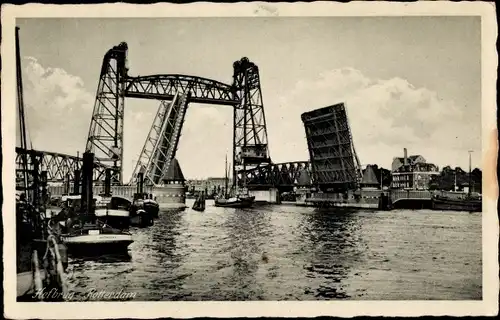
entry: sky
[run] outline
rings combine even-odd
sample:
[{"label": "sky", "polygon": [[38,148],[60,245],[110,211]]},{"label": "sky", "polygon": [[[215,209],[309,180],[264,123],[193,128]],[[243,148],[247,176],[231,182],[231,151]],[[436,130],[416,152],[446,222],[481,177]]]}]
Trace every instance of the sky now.
[{"label": "sky", "polygon": [[[300,113],[341,102],[346,104],[356,151],[362,164],[375,164],[389,168],[394,157],[401,157],[406,146],[409,155],[418,154],[441,167],[447,165],[468,168],[468,150],[473,150],[473,167],[481,167],[481,38],[479,17],[313,17],[304,18],[263,17],[259,18],[196,18],[98,19],[94,18],[36,19],[17,19],[20,35],[25,102],[30,139],[35,149],[74,154],[84,152],[103,56],[112,47],[123,41],[128,42],[129,75],[184,74],[204,77],[227,83],[231,83],[233,62],[245,56],[259,66],[270,153],[273,163],[309,160],[304,130]],[[187,179],[224,175],[224,157],[232,155],[232,107],[190,104],[176,156]],[[125,102],[124,177],[128,179],[137,160],[160,102],[127,98]]]}]

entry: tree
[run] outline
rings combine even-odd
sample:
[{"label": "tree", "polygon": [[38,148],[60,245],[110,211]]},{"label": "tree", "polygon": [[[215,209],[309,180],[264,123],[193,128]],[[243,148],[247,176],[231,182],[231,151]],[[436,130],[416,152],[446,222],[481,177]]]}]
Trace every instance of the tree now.
[{"label": "tree", "polygon": [[[449,166],[445,166],[441,172],[440,175],[434,176],[431,179],[429,187],[432,190],[454,190],[455,186],[455,181],[459,190],[462,190],[469,182],[469,173],[464,171],[459,167],[453,169]],[[472,189],[477,192],[481,192],[482,177],[482,173],[480,169],[476,168],[471,173],[470,181]]]},{"label": "tree", "polygon": [[441,180],[441,176],[439,175],[432,175],[429,184],[429,190],[439,190],[440,188]]},{"label": "tree", "polygon": [[472,189],[473,191],[481,193],[482,191],[482,172],[480,169],[476,168],[471,172],[471,179]]}]

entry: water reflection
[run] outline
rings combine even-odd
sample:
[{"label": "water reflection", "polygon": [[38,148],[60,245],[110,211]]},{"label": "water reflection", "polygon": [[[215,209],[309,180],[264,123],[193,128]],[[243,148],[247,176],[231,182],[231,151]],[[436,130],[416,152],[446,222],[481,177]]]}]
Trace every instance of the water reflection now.
[{"label": "water reflection", "polygon": [[225,295],[226,300],[235,300],[262,299],[263,291],[257,278],[257,274],[260,264],[264,263],[266,254],[263,249],[263,245],[271,234],[268,221],[263,212],[253,209],[226,209],[228,212],[227,218],[223,225],[226,231],[227,239],[227,246],[223,249],[229,252],[228,262],[230,267],[230,271],[224,283],[232,286],[232,290]]},{"label": "water reflection", "polygon": [[93,254],[76,254],[74,253],[69,256],[71,260],[70,261],[71,263],[76,265],[78,264],[82,264],[86,262],[105,263],[110,263],[127,262],[131,261],[132,258],[129,252],[123,253],[113,254],[115,253],[97,255]]},{"label": "water reflection", "polygon": [[205,212],[198,212],[190,209],[161,212],[154,225],[145,229],[132,229],[134,242],[129,248],[131,259],[103,257],[99,260],[71,259],[68,274],[70,290],[83,294],[89,290],[123,291],[136,293],[135,301],[182,300],[262,300],[387,299],[481,299],[481,215],[459,214],[421,211],[417,213],[402,211],[380,212],[356,211],[337,208],[319,210],[290,206],[261,206],[250,209],[216,208],[208,201]]},{"label": "water reflection", "polygon": [[142,294],[147,294],[151,297],[152,292],[155,299],[162,299],[166,296],[170,296],[182,288],[182,277],[177,276],[176,270],[182,265],[183,255],[180,241],[182,241],[180,235],[186,233],[186,228],[183,218],[184,210],[179,209],[177,210],[163,210],[159,213],[159,217],[153,226],[147,229],[137,229],[133,231],[135,241],[131,250],[134,255],[133,265],[135,269],[134,276],[130,281],[133,281],[133,287]]},{"label": "water reflection", "polygon": [[343,299],[351,297],[346,290],[346,284],[344,280],[348,278],[353,265],[359,262],[362,251],[363,243],[359,233],[359,220],[355,210],[340,208],[331,208],[329,209],[319,209],[305,218],[301,225],[303,244],[298,250],[308,253],[309,262],[304,267],[306,278],[310,279],[311,285],[306,288],[304,293],[311,299]]}]

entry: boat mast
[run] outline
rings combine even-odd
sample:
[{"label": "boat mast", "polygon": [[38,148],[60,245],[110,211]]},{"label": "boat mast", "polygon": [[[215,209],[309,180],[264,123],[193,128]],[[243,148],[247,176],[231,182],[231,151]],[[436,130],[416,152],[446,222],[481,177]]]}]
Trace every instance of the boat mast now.
[{"label": "boat mast", "polygon": [[21,64],[20,52],[19,35],[19,27],[15,27],[16,63],[17,89],[17,98],[19,115],[20,129],[20,146],[23,151],[22,157],[22,163],[23,179],[25,196],[28,201],[31,199],[30,193],[28,191],[28,174],[29,166],[28,168],[27,145],[27,140],[25,118],[23,95],[22,71]]},{"label": "boat mast", "polygon": [[454,173],[454,192],[458,191],[457,190],[457,172],[455,171],[457,171],[455,168]]},{"label": "boat mast", "polygon": [[382,191],[383,189],[383,170],[384,169],[380,168],[380,187]]},{"label": "boat mast", "polygon": [[473,151],[471,150],[468,151],[469,155],[469,167],[468,184],[469,186],[468,191],[469,197],[471,193],[471,186],[472,188],[471,183],[471,155]]},{"label": "boat mast", "polygon": [[226,153],[225,162],[225,183],[224,194],[224,198],[228,198],[227,197],[228,191],[227,193],[228,185],[228,174],[227,159],[227,155]]},{"label": "boat mast", "polygon": [[242,185],[244,191],[246,188],[246,166],[244,161],[244,157],[242,160],[243,168],[243,183]]}]

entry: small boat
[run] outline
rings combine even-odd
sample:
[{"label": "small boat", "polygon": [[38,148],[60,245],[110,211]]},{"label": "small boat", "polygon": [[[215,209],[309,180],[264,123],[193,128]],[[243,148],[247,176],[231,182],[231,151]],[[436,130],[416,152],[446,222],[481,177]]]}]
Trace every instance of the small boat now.
[{"label": "small boat", "polygon": [[139,209],[132,209],[130,217],[130,222],[132,226],[141,227],[145,227],[152,226],[154,223],[153,215],[152,217],[148,212],[143,209],[137,208]]},{"label": "small boat", "polygon": [[134,200],[132,204],[132,206],[136,208],[136,210],[142,209],[143,210],[149,215],[153,218],[158,218],[159,216],[159,204],[153,199],[153,195],[152,194],[142,193],[138,193],[134,194]]},{"label": "small boat", "polygon": [[158,218],[159,216],[159,205],[156,201],[151,198],[147,199],[143,199],[143,204],[144,210],[154,217],[152,218]]},{"label": "small boat", "polygon": [[253,206],[255,198],[254,196],[244,195],[237,195],[237,196],[225,199],[226,198],[219,198],[215,200],[215,206],[220,207],[244,208],[249,208]]},{"label": "small boat", "polygon": [[[159,209],[158,204],[151,199],[147,199],[147,194],[134,194],[134,200],[130,206],[130,219],[131,225],[135,226],[144,227],[152,226],[154,223],[154,218],[158,216]],[[146,198],[141,198],[144,196]]]},{"label": "small boat", "polygon": [[109,225],[119,229],[126,229],[131,225],[130,210],[131,202],[127,199],[122,197],[114,196],[100,196],[96,198],[95,216],[100,220]]},{"label": "small boat", "polygon": [[227,193],[228,185],[228,178],[227,159],[227,155],[226,157],[225,188],[224,192],[225,194],[221,197],[217,197],[215,200],[215,206],[218,207],[246,208],[252,207],[254,203],[255,196],[251,196],[246,192],[238,191],[232,188],[231,192],[234,193],[234,197]]},{"label": "small boat", "polygon": [[60,235],[62,240],[72,254],[84,254],[89,253],[94,254],[127,252],[129,245],[133,243],[132,235],[129,233],[112,227],[97,220],[97,223],[81,224],[71,228],[71,231],[67,234]]},{"label": "small boat", "polygon": [[200,195],[197,197],[193,206],[192,209],[198,211],[204,211],[205,209],[205,194],[203,190]]}]

